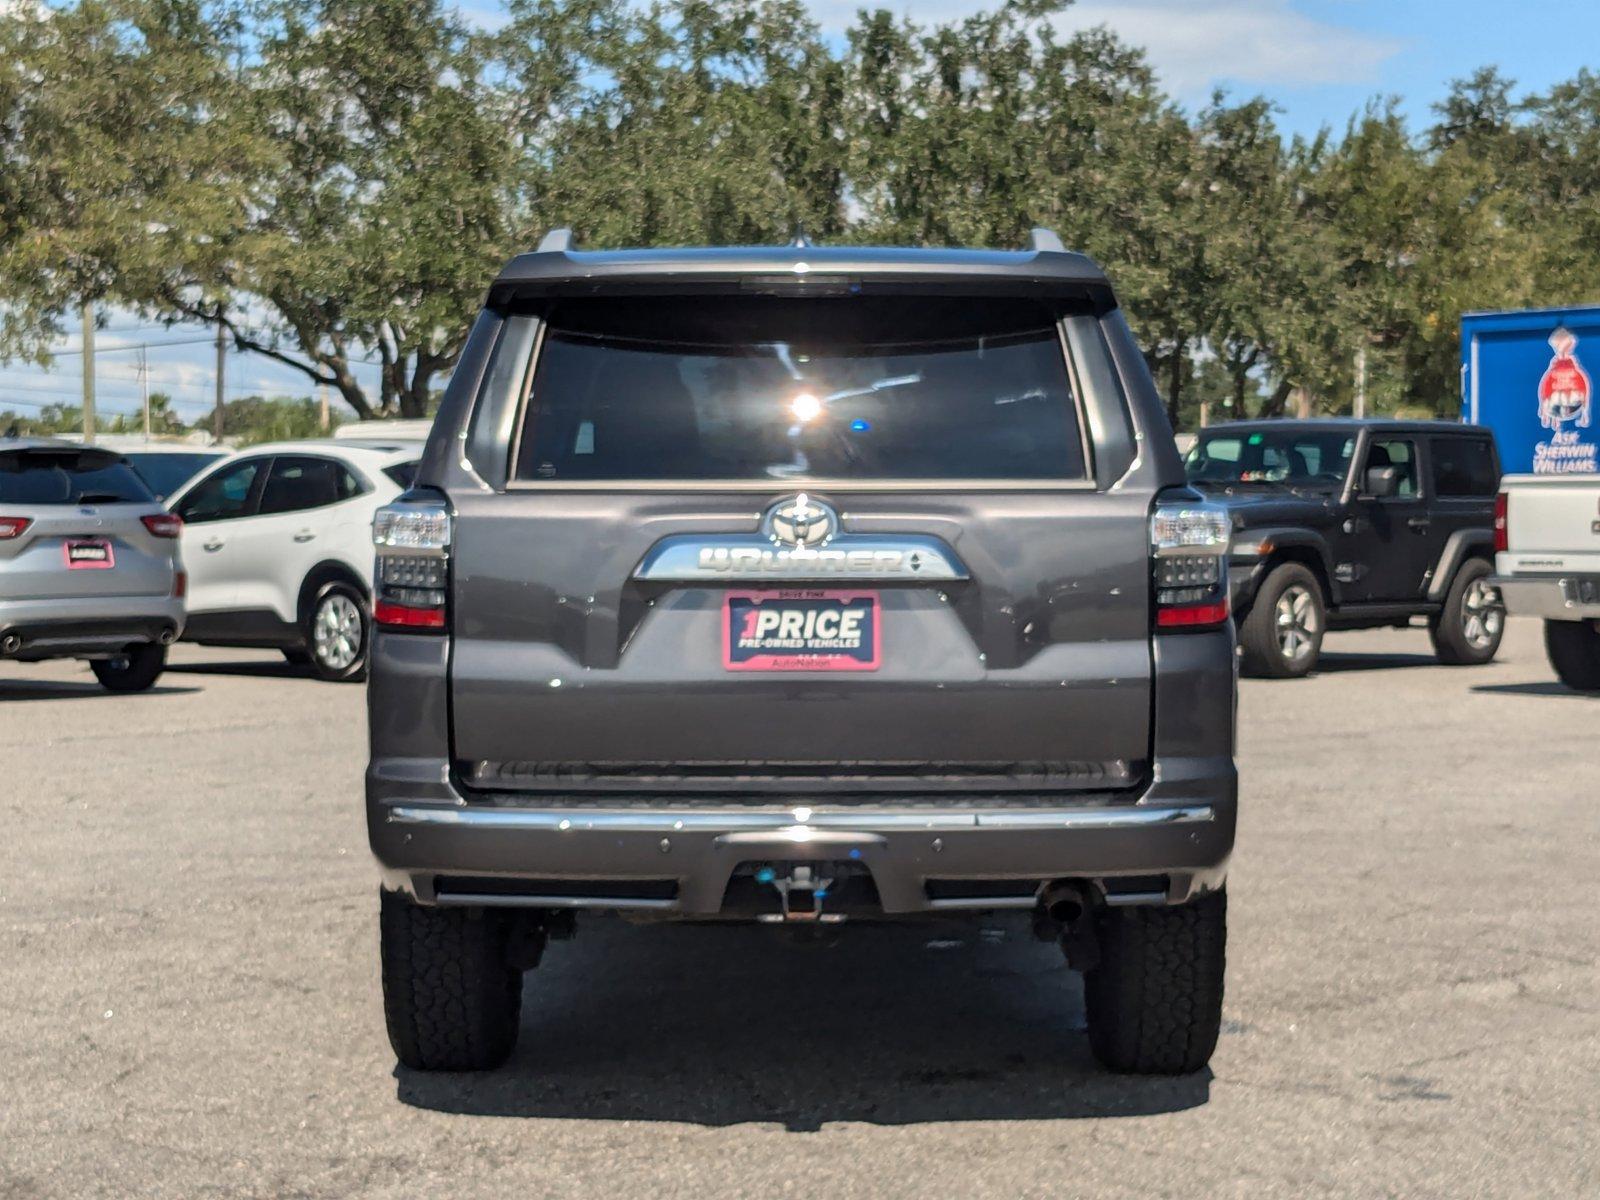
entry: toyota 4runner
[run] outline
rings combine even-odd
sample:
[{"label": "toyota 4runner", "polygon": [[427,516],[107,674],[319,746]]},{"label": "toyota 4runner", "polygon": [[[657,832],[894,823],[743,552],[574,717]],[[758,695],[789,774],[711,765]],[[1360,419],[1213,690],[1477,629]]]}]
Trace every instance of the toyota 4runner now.
[{"label": "toyota 4runner", "polygon": [[1113,1070],[1183,1074],[1205,1065],[1215,1045],[1222,1006],[1226,870],[1235,832],[1234,639],[1227,599],[1228,515],[1191,490],[1148,372],[1101,269],[1041,230],[1021,252],[791,247],[578,252],[562,230],[498,275],[455,371],[411,490],[377,514],[367,799],[370,841],[383,870],[380,948],[388,1032],[401,1063],[416,1069],[486,1069],[506,1059],[517,1037],[523,974],[579,912],[618,912],[637,919],[746,920],[801,927],[1021,910],[1083,970],[1091,1049]]}]

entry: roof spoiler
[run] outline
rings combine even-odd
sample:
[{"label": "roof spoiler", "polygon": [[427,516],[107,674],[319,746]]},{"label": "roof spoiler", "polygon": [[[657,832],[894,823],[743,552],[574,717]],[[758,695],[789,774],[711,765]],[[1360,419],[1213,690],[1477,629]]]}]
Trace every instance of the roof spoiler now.
[{"label": "roof spoiler", "polygon": [[[1049,228],[1035,226],[1030,231],[1025,249],[1035,252],[1066,253],[1066,247],[1057,233]],[[557,253],[570,251],[575,248],[575,238],[573,230],[568,225],[549,230],[538,243],[537,253]],[[789,244],[797,248],[809,248],[812,244],[803,229],[797,229],[796,234]]]}]

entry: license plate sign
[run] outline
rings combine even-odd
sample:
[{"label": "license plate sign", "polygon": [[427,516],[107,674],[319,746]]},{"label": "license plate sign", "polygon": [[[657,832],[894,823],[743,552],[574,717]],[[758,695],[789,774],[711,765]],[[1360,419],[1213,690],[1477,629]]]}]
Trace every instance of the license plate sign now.
[{"label": "license plate sign", "polygon": [[63,555],[68,569],[108,569],[114,567],[114,554],[110,543],[102,539],[69,539],[63,543]]},{"label": "license plate sign", "polygon": [[879,668],[879,593],[872,591],[797,589],[760,592],[735,592],[726,594],[723,618],[723,664],[728,670],[809,672],[870,671]]}]

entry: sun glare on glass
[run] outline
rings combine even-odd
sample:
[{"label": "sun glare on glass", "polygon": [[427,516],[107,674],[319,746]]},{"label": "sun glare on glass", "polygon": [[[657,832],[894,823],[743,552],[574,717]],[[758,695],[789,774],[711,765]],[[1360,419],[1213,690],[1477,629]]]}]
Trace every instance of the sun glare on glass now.
[{"label": "sun glare on glass", "polygon": [[822,407],[820,400],[812,394],[803,392],[795,396],[791,402],[791,410],[795,418],[802,423],[808,422],[816,418],[820,414]]}]

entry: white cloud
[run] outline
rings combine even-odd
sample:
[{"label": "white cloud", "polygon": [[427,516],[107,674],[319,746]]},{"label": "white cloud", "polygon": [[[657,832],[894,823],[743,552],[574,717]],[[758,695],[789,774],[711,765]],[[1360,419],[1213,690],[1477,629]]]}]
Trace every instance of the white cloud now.
[{"label": "white cloud", "polygon": [[1063,28],[1078,29],[1104,24],[1128,42],[1145,47],[1168,90],[1183,99],[1202,97],[1213,85],[1226,81],[1252,86],[1372,82],[1380,65],[1404,48],[1399,39],[1378,36],[1320,21],[1295,10],[1287,0],[1087,0],[1070,8],[1059,20]]},{"label": "white cloud", "polygon": [[[1296,10],[1290,0],[1080,0],[1055,20],[1060,29],[1072,31],[1105,25],[1127,42],[1144,48],[1167,90],[1181,100],[1203,101],[1213,86],[1225,82],[1248,86],[1344,83],[1365,84],[1374,81],[1378,67],[1401,50],[1404,42],[1318,20]],[[990,6],[985,0],[927,0],[921,4],[902,0],[882,5],[923,24],[954,20]],[[809,8],[828,32],[837,33],[854,21],[858,0],[815,0]]]}]

